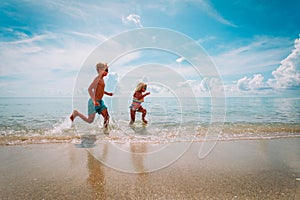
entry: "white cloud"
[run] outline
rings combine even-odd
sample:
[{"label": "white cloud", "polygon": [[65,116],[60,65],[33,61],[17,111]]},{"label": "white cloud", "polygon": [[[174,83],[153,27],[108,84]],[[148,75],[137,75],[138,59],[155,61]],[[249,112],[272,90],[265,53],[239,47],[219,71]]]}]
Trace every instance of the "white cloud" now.
[{"label": "white cloud", "polygon": [[291,54],[288,55],[285,59],[281,61],[281,65],[274,71],[272,73],[273,78],[271,78],[264,82],[264,78],[262,74],[256,74],[251,78],[246,76],[238,80],[237,84],[238,88],[242,91],[251,91],[274,88],[275,89],[294,89],[300,87],[300,68],[299,70],[300,62],[300,38],[295,40],[294,48]]},{"label": "white cloud", "polygon": [[[263,71],[268,71],[273,69],[290,51],[290,40],[286,38],[257,37],[256,37],[248,41],[235,41],[234,43],[224,46],[221,45],[222,53],[217,55],[213,55],[212,58],[218,69],[222,75],[242,74],[249,73],[255,73]],[[241,43],[247,43],[247,45],[241,45]]]},{"label": "white cloud", "polygon": [[198,6],[210,16],[212,17],[219,22],[225,25],[231,26],[234,27],[238,27],[234,23],[226,19],[215,9],[213,7],[208,1],[200,0],[201,1],[197,0],[195,1],[191,0],[191,2],[195,2],[195,3],[200,5]]},{"label": "white cloud", "polygon": [[223,17],[207,0],[174,0],[170,1],[159,0],[155,1],[149,1],[149,3],[147,3],[143,1],[143,6],[146,8],[154,10],[159,10],[164,13],[168,15],[175,15],[181,12],[182,12],[182,8],[186,5],[190,6],[194,6],[198,8],[203,12],[204,12],[209,16],[221,23],[229,26],[236,27],[236,25]]},{"label": "white cloud", "polygon": [[165,89],[162,87],[157,86],[159,85],[149,85],[147,89],[151,94],[164,94],[165,93]]},{"label": "white cloud", "polygon": [[207,82],[207,78],[204,78],[200,83],[199,87],[200,91],[208,91],[209,89],[208,83]]},{"label": "white cloud", "polygon": [[142,23],[141,22],[141,17],[139,15],[133,14],[131,14],[126,17],[122,17],[122,22],[125,24],[129,24],[133,22],[137,27],[143,27]]},{"label": "white cloud", "polygon": [[256,74],[252,77],[254,78],[249,78],[246,76],[241,79],[239,79],[237,83],[237,87],[241,90],[245,91],[256,90],[260,90],[268,88],[268,84],[267,84],[262,80],[264,79],[263,75],[259,74]]},{"label": "white cloud", "polygon": [[223,96],[225,89],[225,88],[220,79],[215,77],[206,77],[201,80],[187,80],[183,82],[181,82],[177,84],[178,88],[182,88],[183,89],[188,88],[192,90],[195,96]]},{"label": "white cloud", "polygon": [[274,79],[270,79],[269,82],[274,88],[288,88],[299,87],[300,85],[300,38],[299,38],[295,40],[294,50],[292,52],[287,58],[282,61],[280,66],[274,71],[273,70],[272,74],[274,77]]},{"label": "white cloud", "polygon": [[75,36],[79,36],[83,38],[87,38],[94,39],[98,40],[99,42],[104,41],[108,39],[109,38],[105,36],[100,34],[94,34],[79,32],[73,31],[71,31],[66,33],[69,33]]},{"label": "white cloud", "polygon": [[9,44],[13,45],[20,44],[31,44],[31,43],[45,40],[50,39],[55,39],[56,37],[55,35],[50,33],[38,35],[32,36],[34,37],[29,37],[28,35],[24,33],[22,34],[22,32],[18,32],[18,35],[22,35],[23,36],[18,37],[23,39],[19,40],[18,40],[10,42],[4,42],[1,44]]},{"label": "white cloud", "polygon": [[176,58],[176,62],[180,63],[184,61],[185,60],[187,60],[183,57],[181,57],[177,59]]},{"label": "white cloud", "polygon": [[71,1],[58,0],[52,1],[54,0],[46,0],[42,1],[30,1],[26,2],[35,6],[40,6],[41,9],[47,9],[49,13],[54,11],[58,14],[62,14],[63,17],[68,16],[75,20],[79,20],[85,22],[93,21],[94,23],[99,20],[95,20],[95,16],[109,16],[113,18],[118,19],[121,13],[129,9],[132,5],[126,2],[103,1],[92,1],[89,3],[84,2],[79,0],[79,1],[75,0]]},{"label": "white cloud", "polygon": [[250,90],[249,83],[251,80],[251,78],[249,78],[246,76],[238,80],[237,85],[238,88],[243,91],[248,91]]},{"label": "white cloud", "polygon": [[[55,91],[57,91],[56,95],[63,93],[69,95],[72,93],[74,81],[81,65],[100,40],[99,36],[92,37],[88,37],[83,34],[79,37],[73,34],[62,34],[48,33],[46,34],[36,35],[32,37],[24,38],[10,42],[0,42],[0,57],[1,61],[0,66],[1,84],[6,89],[0,90],[0,96],[37,96],[54,95]],[[22,85],[22,89],[20,89],[20,85]],[[6,91],[12,91],[9,93]]]}]

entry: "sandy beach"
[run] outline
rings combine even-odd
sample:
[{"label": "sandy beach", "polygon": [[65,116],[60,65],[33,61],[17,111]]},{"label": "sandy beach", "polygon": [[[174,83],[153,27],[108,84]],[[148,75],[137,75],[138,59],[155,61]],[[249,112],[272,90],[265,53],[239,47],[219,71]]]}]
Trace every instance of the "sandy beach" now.
[{"label": "sandy beach", "polygon": [[[213,150],[203,159],[198,158],[200,143],[193,143],[190,147],[179,159],[168,166],[153,172],[146,172],[148,163],[138,156],[131,156],[120,158],[124,165],[133,164],[136,173],[128,173],[119,171],[105,165],[97,159],[94,152],[100,146],[93,146],[85,147],[79,144],[62,143],[58,144],[36,144],[13,146],[0,146],[0,199],[137,199],[290,199],[300,199],[300,138],[286,138],[288,139],[253,140],[219,141]],[[105,147],[104,151],[106,159],[116,156],[110,149],[114,147],[112,143],[101,144]],[[144,152],[151,148],[149,144],[135,144],[131,150]]]}]

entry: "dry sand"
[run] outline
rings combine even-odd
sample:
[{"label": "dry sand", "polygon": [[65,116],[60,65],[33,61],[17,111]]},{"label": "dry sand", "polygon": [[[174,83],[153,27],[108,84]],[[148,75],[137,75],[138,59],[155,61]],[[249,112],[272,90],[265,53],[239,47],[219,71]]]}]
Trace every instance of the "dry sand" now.
[{"label": "dry sand", "polygon": [[[85,148],[81,145],[71,144],[34,144],[22,146],[0,146],[0,199],[137,199],[290,199],[300,199],[300,138],[290,138],[288,139],[258,140],[228,141],[219,141],[213,150],[203,159],[198,158],[200,143],[193,143],[189,149],[176,161],[167,167],[148,173],[146,169],[148,164],[137,154],[120,158],[111,151],[114,144],[107,143]],[[109,158],[120,159],[124,165],[132,164],[133,168],[137,173],[131,173],[121,172],[102,164],[95,156],[99,149],[105,154],[104,160]],[[144,152],[152,148],[150,144],[134,144],[130,150]]]}]

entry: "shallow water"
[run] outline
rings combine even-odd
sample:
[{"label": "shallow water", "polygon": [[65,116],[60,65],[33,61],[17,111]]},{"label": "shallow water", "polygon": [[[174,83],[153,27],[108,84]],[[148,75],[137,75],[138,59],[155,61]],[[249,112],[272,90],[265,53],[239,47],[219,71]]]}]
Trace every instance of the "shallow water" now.
[{"label": "shallow water", "polygon": [[144,126],[140,119],[141,115],[138,112],[136,123],[132,126],[128,126],[129,118],[129,108],[130,100],[118,98],[106,98],[104,99],[109,111],[111,118],[108,130],[102,128],[103,121],[102,117],[97,116],[93,124],[84,123],[81,119],[77,118],[73,124],[70,122],[69,117],[73,107],[77,109],[83,113],[87,113],[87,98],[80,98],[76,99],[68,98],[0,98],[0,144],[38,143],[55,142],[78,142],[82,136],[93,135],[100,141],[106,140],[118,142],[138,141],[147,142],[166,142],[189,141],[218,140],[245,139],[265,139],[283,137],[300,137],[300,99],[296,98],[232,98],[213,100],[210,98],[200,98],[194,99],[188,98],[179,100],[174,98],[152,98],[148,97],[142,105],[148,110],[147,118],[150,124]]}]

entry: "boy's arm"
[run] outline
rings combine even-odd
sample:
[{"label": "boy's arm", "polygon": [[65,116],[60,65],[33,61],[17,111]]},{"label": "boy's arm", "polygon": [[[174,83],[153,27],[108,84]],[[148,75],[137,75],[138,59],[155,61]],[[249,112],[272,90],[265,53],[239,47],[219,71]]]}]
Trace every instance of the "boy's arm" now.
[{"label": "boy's arm", "polygon": [[104,95],[105,94],[109,96],[113,96],[113,93],[108,92],[104,91]]}]

